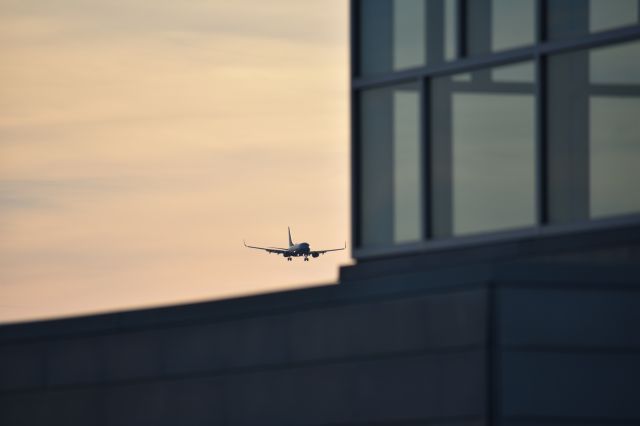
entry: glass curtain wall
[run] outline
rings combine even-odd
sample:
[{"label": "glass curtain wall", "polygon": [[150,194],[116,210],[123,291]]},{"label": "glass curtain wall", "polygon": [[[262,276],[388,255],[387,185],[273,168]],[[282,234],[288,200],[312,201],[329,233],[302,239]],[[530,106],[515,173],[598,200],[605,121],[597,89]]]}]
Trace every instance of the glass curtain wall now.
[{"label": "glass curtain wall", "polygon": [[640,41],[578,51],[550,56],[548,64],[548,107],[547,112],[548,132],[549,221],[553,223],[564,223],[636,212],[640,211],[640,84]]},{"label": "glass curtain wall", "polygon": [[450,238],[580,222],[640,213],[640,112],[640,0],[353,0],[354,28],[353,75],[352,79],[356,198],[354,224],[357,249],[384,248]]},{"label": "glass curtain wall", "polygon": [[535,40],[535,0],[472,0],[467,2],[467,38],[468,54],[473,55],[483,54],[532,45]]},{"label": "glass curtain wall", "polygon": [[432,84],[431,111],[432,120],[431,133],[432,160],[431,164],[432,222],[432,233],[435,238],[535,225],[535,87],[534,66],[532,62],[491,68],[462,74],[434,78]]},{"label": "glass curtain wall", "polygon": [[547,13],[547,29],[548,39],[553,40],[573,39],[583,36],[600,32],[640,24],[640,2],[636,0],[549,0],[546,5]]},{"label": "glass curtain wall", "polygon": [[456,58],[457,33],[456,28],[458,13],[457,8],[458,0],[367,0],[360,2],[359,38],[360,42],[359,53],[360,75],[369,76],[442,63]]},{"label": "glass curtain wall", "polygon": [[361,178],[361,203],[363,215],[359,218],[363,235],[362,243],[369,246],[380,246],[420,240],[423,234],[422,187],[422,150],[420,124],[420,86],[414,83],[385,88],[363,91],[360,100],[360,133],[362,137]]}]

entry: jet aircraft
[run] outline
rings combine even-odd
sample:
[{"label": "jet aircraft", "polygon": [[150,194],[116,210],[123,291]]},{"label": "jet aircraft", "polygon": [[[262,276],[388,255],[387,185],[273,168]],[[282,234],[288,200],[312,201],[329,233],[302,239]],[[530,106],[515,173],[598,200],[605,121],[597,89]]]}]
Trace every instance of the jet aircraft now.
[{"label": "jet aircraft", "polygon": [[289,248],[271,247],[260,247],[248,245],[243,241],[245,247],[267,251],[269,254],[274,253],[284,256],[289,261],[291,261],[293,257],[304,257],[304,261],[308,261],[309,256],[316,258],[320,255],[333,251],[338,251],[346,249],[346,241],[344,247],[340,248],[324,250],[311,250],[309,244],[305,242],[294,244],[291,235],[290,228],[288,227]]}]

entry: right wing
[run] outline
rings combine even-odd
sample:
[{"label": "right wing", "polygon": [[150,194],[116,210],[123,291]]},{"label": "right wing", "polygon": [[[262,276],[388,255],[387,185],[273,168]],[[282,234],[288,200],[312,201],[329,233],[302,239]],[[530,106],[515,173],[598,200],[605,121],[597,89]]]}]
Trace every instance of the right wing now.
[{"label": "right wing", "polygon": [[324,250],[317,250],[311,251],[312,256],[316,257],[319,255],[327,253],[327,252],[338,251],[346,249],[346,240],[343,248],[330,249]]},{"label": "right wing", "polygon": [[250,248],[254,249],[258,249],[266,251],[269,253],[283,254],[288,251],[286,249],[274,247],[259,247],[255,246],[247,245],[245,241],[243,239],[244,246]]}]

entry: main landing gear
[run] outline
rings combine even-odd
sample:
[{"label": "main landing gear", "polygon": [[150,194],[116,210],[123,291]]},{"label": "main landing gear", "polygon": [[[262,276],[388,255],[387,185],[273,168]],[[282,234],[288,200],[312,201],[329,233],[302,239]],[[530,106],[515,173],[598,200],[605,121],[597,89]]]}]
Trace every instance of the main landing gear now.
[{"label": "main landing gear", "polygon": [[308,257],[306,255],[304,258],[304,261],[309,261]]},{"label": "main landing gear", "polygon": [[293,258],[289,257],[288,256],[287,261],[292,261],[292,259]]}]

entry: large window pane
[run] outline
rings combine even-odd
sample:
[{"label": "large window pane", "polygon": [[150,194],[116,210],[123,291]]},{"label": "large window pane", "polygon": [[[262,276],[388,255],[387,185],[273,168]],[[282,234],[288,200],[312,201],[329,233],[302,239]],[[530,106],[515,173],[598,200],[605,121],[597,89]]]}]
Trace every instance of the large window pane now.
[{"label": "large window pane", "polygon": [[360,123],[361,195],[360,202],[361,246],[373,247],[420,240],[423,234],[422,190],[422,154],[420,136],[420,93],[418,84],[409,84],[388,88],[369,90],[363,92],[360,99]]},{"label": "large window pane", "polygon": [[533,63],[518,64],[434,79],[432,89],[432,213],[432,227],[435,238],[529,226],[535,224],[535,181],[534,80]]},{"label": "large window pane", "polygon": [[482,54],[530,45],[534,43],[535,37],[534,25],[535,19],[535,0],[473,0],[467,2],[468,8],[468,33],[467,42],[469,54],[473,55]]},{"label": "large window pane", "polygon": [[549,205],[549,218],[552,223],[571,222],[614,215],[640,212],[640,192],[637,187],[640,179],[640,131],[640,42],[633,42],[615,46],[575,52],[551,57],[549,61],[548,154]]},{"label": "large window pane", "polygon": [[372,75],[407,69],[450,60],[456,57],[456,29],[457,0],[360,0],[360,46],[359,50],[360,66],[359,75]]},{"label": "large window pane", "polygon": [[548,2],[547,10],[548,30],[548,38],[554,40],[571,38],[632,25],[637,25],[640,21],[640,0],[554,0]]}]

